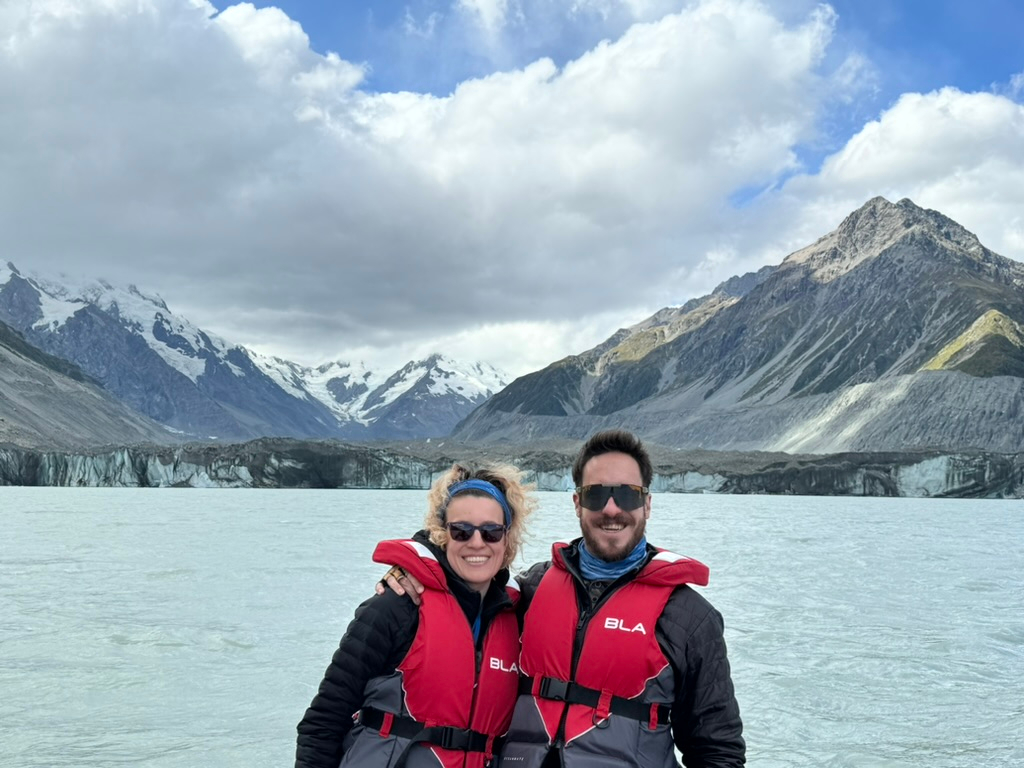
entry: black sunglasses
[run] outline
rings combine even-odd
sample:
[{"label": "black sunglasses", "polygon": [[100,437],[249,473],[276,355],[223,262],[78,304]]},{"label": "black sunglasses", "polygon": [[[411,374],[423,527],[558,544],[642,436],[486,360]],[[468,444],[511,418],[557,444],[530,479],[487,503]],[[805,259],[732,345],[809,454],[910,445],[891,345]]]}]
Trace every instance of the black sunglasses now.
[{"label": "black sunglasses", "polygon": [[448,522],[446,527],[452,540],[459,542],[468,542],[473,536],[475,531],[479,531],[484,542],[489,543],[497,543],[502,540],[507,529],[502,525],[495,523],[486,523],[477,526],[466,522]]},{"label": "black sunglasses", "polygon": [[631,511],[643,506],[649,487],[628,484],[616,485],[604,485],[596,484],[576,488],[580,504],[583,508],[593,511],[602,511],[610,498],[614,498],[616,504],[620,510]]}]

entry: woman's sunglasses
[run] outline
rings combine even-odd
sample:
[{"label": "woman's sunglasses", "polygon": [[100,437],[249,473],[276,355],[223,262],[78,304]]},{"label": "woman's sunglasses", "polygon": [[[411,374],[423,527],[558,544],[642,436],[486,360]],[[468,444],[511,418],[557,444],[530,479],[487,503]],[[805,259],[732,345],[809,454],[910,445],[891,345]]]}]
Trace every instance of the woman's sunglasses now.
[{"label": "woman's sunglasses", "polygon": [[610,498],[614,498],[616,504],[620,510],[631,511],[643,506],[649,487],[628,484],[616,485],[602,485],[598,484],[584,486],[576,488],[580,504],[583,508],[593,511],[602,511]]},{"label": "woman's sunglasses", "polygon": [[484,542],[489,543],[497,543],[502,540],[507,529],[502,525],[495,523],[485,523],[481,525],[475,525],[465,522],[450,522],[445,524],[451,539],[457,542],[468,542],[473,536],[474,532],[479,531]]}]

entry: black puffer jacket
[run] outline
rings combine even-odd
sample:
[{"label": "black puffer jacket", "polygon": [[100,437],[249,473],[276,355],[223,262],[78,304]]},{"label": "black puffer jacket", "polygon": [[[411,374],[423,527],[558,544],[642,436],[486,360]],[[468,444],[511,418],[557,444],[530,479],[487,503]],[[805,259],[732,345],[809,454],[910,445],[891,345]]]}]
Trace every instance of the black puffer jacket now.
[{"label": "black puffer jacket", "polygon": [[[297,728],[296,768],[336,768],[344,755],[344,739],[353,727],[353,715],[363,706],[365,685],[373,678],[393,673],[409,651],[419,626],[419,609],[411,600],[387,590],[383,595],[371,597],[357,608],[311,704]],[[499,571],[481,605],[479,594],[471,589],[451,570],[443,551],[433,545],[421,531],[413,538],[431,549],[444,569],[450,589],[472,625],[480,611],[481,618],[480,639],[484,638],[489,624],[496,615],[512,605],[504,587],[509,577],[506,569]]]},{"label": "black puffer jacket", "polygon": [[[690,586],[681,586],[674,591],[656,625],[656,637],[663,652],[674,670],[676,696],[671,715],[673,741],[682,754],[683,764],[689,768],[736,768],[745,764],[745,745],[738,703],[735,696],[723,633],[724,625],[721,614],[701,595]],[[581,616],[589,611],[610,584],[585,581],[579,571],[579,538],[564,553],[567,565],[576,582],[578,602]],[[537,564],[516,578],[522,591],[518,609],[525,612],[551,562]],[[649,545],[646,563],[658,552]]]}]

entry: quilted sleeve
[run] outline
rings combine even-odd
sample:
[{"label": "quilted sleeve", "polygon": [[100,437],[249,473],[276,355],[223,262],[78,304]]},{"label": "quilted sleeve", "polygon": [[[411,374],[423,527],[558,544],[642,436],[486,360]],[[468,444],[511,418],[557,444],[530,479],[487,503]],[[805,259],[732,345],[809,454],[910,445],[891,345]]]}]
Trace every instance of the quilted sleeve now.
[{"label": "quilted sleeve", "polygon": [[337,768],[344,751],[344,739],[353,726],[352,716],[362,707],[366,683],[373,678],[393,672],[409,650],[418,625],[418,609],[407,599],[386,591],[383,595],[372,597],[358,607],[327,669],[316,695],[297,728],[296,768]]},{"label": "quilted sleeve", "polygon": [[692,588],[682,587],[673,593],[657,625],[658,638],[675,671],[676,697],[671,716],[674,741],[681,754],[685,768],[736,768],[745,764],[745,743],[742,736],[742,723],[733,685],[724,636],[724,624],[720,613],[705,599]]}]

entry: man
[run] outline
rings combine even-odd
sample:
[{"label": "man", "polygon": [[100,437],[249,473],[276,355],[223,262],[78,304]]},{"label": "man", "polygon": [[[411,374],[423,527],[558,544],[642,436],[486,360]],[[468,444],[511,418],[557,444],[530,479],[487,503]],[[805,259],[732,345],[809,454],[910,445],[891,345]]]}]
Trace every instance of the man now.
[{"label": "man", "polygon": [[708,569],[696,561],[656,549],[646,542],[645,527],[651,511],[650,486],[653,474],[650,458],[638,438],[628,432],[613,430],[595,434],[583,445],[573,465],[574,504],[583,537],[568,544],[554,544],[552,561],[535,565],[519,577],[523,618],[520,694],[499,764],[503,768],[611,768],[621,766],[668,768],[677,765],[672,745],[679,749],[686,768],[732,768],[746,763],[742,724],[730,674],[720,614],[688,584],[706,585]]}]

